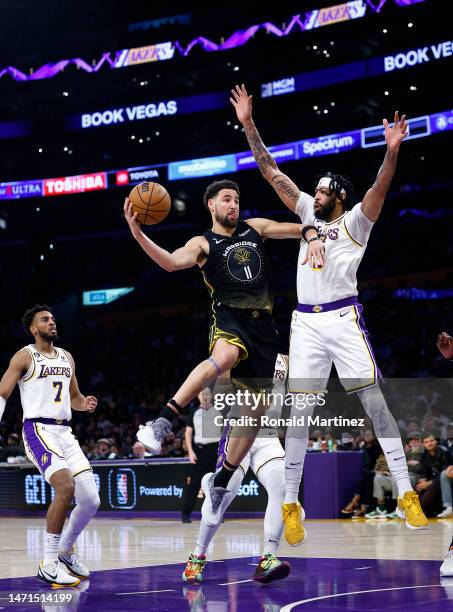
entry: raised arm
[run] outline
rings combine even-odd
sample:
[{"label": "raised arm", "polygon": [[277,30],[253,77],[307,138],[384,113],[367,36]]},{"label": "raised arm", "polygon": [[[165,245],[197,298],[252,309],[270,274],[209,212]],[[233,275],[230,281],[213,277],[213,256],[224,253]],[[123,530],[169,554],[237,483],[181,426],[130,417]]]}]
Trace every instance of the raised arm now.
[{"label": "raised arm", "polygon": [[401,143],[408,134],[407,127],[406,116],[404,115],[399,119],[398,111],[395,111],[394,118],[394,123],[391,128],[386,118],[383,122],[387,147],[383,163],[379,170],[375,181],[371,188],[367,191],[361,205],[363,212],[368,219],[373,222],[377,220],[381,212],[387,192],[389,188],[396,170],[397,159]]},{"label": "raised arm", "polygon": [[[318,236],[318,232],[314,227],[295,223],[283,222],[278,222],[264,218],[254,218],[246,220],[246,223],[253,227],[260,235],[263,239],[270,238],[274,239],[293,238],[299,239],[304,238],[308,243],[308,248],[306,256],[302,263],[304,264],[308,261],[315,264],[318,267],[323,267],[325,260],[325,248]],[[303,232],[304,228],[309,228],[307,229]]]},{"label": "raised arm", "polygon": [[92,396],[84,396],[80,391],[75,372],[75,363],[73,357],[69,352],[65,351],[72,365],[73,374],[70,383],[69,391],[70,393],[71,408],[77,411],[84,411],[93,412],[96,408],[98,401],[96,397]]},{"label": "raised arm", "polygon": [[249,96],[244,85],[238,86],[231,90],[232,96],[230,100],[236,111],[237,117],[243,126],[250,147],[262,175],[272,186],[285,205],[294,213],[300,194],[300,190],[291,179],[280,171],[277,164],[264,144],[252,118],[252,95]]},{"label": "raised arm", "polygon": [[1,421],[7,400],[10,396],[14,388],[22,376],[29,368],[31,364],[31,357],[29,353],[26,349],[20,349],[12,358],[7,369],[0,380],[0,421]]},{"label": "raised arm", "polygon": [[133,213],[132,203],[126,198],[124,206],[124,212],[126,220],[133,236],[150,258],[157,263],[160,267],[169,272],[190,268],[194,266],[206,256],[205,245],[205,239],[200,236],[195,237],[188,241],[185,246],[178,249],[171,253],[157,245],[154,241],[150,240],[142,231],[139,223],[137,219],[137,214]]}]

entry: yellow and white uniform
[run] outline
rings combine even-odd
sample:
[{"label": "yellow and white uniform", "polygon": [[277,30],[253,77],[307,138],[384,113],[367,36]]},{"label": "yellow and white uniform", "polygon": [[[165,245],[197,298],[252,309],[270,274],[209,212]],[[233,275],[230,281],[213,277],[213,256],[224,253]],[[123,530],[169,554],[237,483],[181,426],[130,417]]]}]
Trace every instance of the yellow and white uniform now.
[{"label": "yellow and white uniform", "polygon": [[53,473],[60,469],[69,469],[74,476],[91,469],[88,462],[72,432],[69,423],[71,419],[70,384],[73,373],[72,363],[63,349],[54,346],[55,356],[51,358],[40,353],[33,344],[24,347],[31,355],[31,366],[18,382],[23,412],[23,429],[22,434],[27,455],[48,481]]},{"label": "yellow and white uniform", "polygon": [[298,306],[292,317],[289,362],[289,391],[294,392],[324,391],[333,361],[343,385],[347,391],[354,391],[374,385],[379,373],[368,338],[368,334],[362,316],[362,307],[357,300],[357,270],[365,252],[366,246],[374,223],[368,219],[362,211],[361,202],[332,222],[316,219],[314,212],[314,198],[302,191],[295,209],[303,224],[314,225],[325,247],[326,261],[322,268],[312,268],[309,262],[302,265],[308,246],[305,240],[301,242],[297,273]]}]

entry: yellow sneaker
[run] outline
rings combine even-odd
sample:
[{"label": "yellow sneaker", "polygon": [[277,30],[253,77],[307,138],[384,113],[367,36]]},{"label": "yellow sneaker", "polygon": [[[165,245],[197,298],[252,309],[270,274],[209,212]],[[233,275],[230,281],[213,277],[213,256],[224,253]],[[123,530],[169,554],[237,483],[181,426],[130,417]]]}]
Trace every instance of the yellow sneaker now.
[{"label": "yellow sneaker", "polygon": [[299,502],[295,503],[287,503],[282,504],[282,515],[284,526],[284,533],[287,543],[292,546],[296,546],[302,544],[306,538],[307,534],[302,522],[305,518],[305,513]]},{"label": "yellow sneaker", "polygon": [[397,504],[397,509],[396,511],[400,518],[406,518],[406,526],[411,529],[425,529],[429,528],[429,522],[422,509],[420,504],[419,497],[415,491],[406,491],[403,497],[398,497]]}]

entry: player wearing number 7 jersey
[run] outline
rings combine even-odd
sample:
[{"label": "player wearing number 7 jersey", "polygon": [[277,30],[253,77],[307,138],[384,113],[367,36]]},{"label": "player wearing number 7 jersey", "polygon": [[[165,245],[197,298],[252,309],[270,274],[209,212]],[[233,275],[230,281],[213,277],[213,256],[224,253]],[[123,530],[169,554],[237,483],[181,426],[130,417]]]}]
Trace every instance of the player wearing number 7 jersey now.
[{"label": "player wearing number 7 jersey", "polygon": [[[68,352],[53,345],[58,341],[55,319],[49,307],[44,305],[36,305],[25,313],[23,320],[25,331],[34,337],[35,342],[19,350],[12,358],[9,365],[0,382],[0,422],[8,399],[17,383],[19,387],[23,412],[23,439],[27,456],[35,465],[46,480],[55,490],[55,496],[47,512],[47,528],[44,540],[44,560],[39,564],[38,578],[56,587],[78,585],[81,579],[88,578],[90,572],[76,557],[73,548],[76,539],[97,511],[100,501],[92,470],[71,430],[71,410],[94,412],[97,404],[96,397],[82,395],[77,384],[74,360]],[[65,519],[75,494],[77,503],[62,534]]]}]

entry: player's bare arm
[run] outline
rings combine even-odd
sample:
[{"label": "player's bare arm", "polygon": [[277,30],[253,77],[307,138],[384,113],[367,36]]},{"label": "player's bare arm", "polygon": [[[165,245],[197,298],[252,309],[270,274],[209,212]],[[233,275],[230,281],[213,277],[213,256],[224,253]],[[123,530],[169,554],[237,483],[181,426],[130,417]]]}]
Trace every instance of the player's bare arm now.
[{"label": "player's bare arm", "polygon": [[296,205],[300,195],[300,190],[291,179],[280,171],[277,164],[263,142],[261,137],[254,123],[252,116],[252,96],[248,94],[244,84],[240,88],[237,84],[231,91],[232,96],[230,100],[236,111],[237,117],[243,126],[246,134],[247,140],[263,177],[270,183],[280,198],[291,211],[295,212]]},{"label": "player's bare arm", "polygon": [[[254,218],[246,220],[246,223],[252,226],[260,234],[263,239],[268,238],[277,239],[292,238],[301,239],[302,235],[302,231],[305,226],[301,224],[285,222],[278,222],[263,218]],[[318,234],[316,229],[312,228],[306,231],[305,238],[309,243],[306,257],[303,263],[314,260],[318,266],[323,266],[325,261],[325,250],[324,245],[318,238]]]},{"label": "player's bare arm", "polygon": [[442,355],[445,359],[453,359],[453,339],[450,335],[443,331],[438,337],[436,345],[438,349]]},{"label": "player's bare arm", "polygon": [[0,397],[6,400],[9,398],[14,388],[20,379],[29,368],[31,364],[31,357],[29,352],[25,349],[20,349],[11,359],[8,367],[0,381]]},{"label": "player's bare arm", "polygon": [[73,357],[69,352],[65,351],[71,363],[73,374],[70,383],[69,389],[72,409],[78,411],[83,411],[94,412],[97,406],[98,401],[96,397],[92,396],[84,396],[80,391],[75,373],[75,363]]},{"label": "player's bare arm", "polygon": [[146,236],[142,230],[136,214],[134,214],[131,202],[126,198],[124,206],[124,214],[132,235],[149,257],[165,270],[171,272],[190,268],[202,263],[209,251],[209,246],[207,240],[202,236],[197,236],[191,239],[182,247],[171,253],[158,245]]},{"label": "player's bare arm", "polygon": [[400,145],[408,133],[408,125],[404,114],[400,120],[398,111],[395,111],[393,125],[391,128],[386,118],[383,122],[387,147],[383,163],[378,172],[375,182],[367,192],[361,204],[362,210],[366,217],[373,222],[377,220],[381,212],[387,192],[389,188],[396,170],[397,161]]}]

